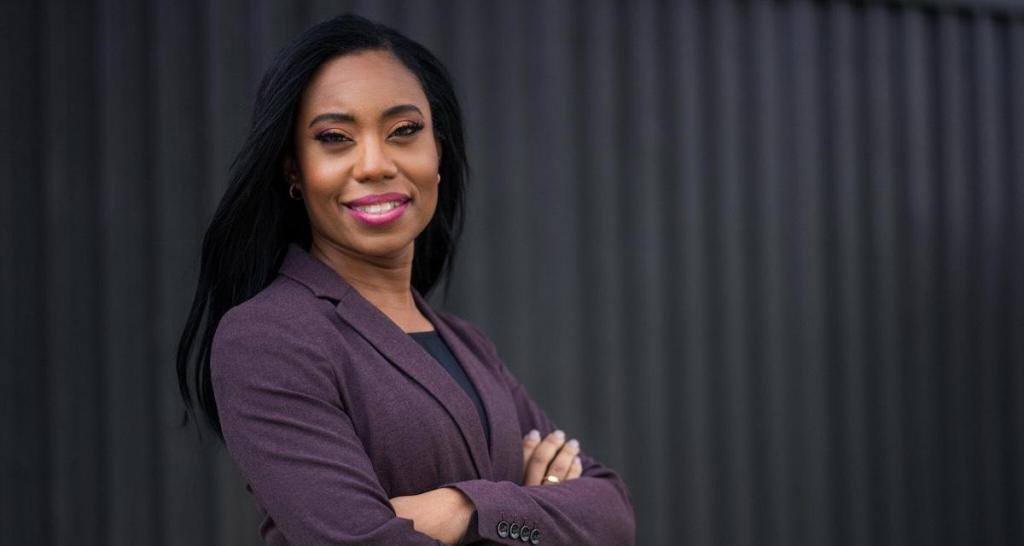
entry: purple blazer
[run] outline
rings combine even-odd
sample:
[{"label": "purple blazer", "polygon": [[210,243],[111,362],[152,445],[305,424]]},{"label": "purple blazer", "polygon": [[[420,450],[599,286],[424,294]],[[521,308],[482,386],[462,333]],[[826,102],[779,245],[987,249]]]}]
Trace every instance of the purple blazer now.
[{"label": "purple blazer", "polygon": [[443,367],[413,339],[330,268],[296,244],[291,244],[276,279],[253,298],[229,310],[218,324],[211,350],[211,376],[226,446],[265,517],[259,530],[267,544],[306,546],[348,544],[441,544],[414,529],[412,520],[397,517],[388,498],[416,494],[444,486],[457,487],[473,501],[477,510],[463,543],[574,545],[629,545],[635,542],[634,512],[628,488],[618,474],[581,451],[582,477],[556,485],[523,486],[522,436],[534,427],[544,436],[557,428],[503,363],[491,341],[471,323],[430,307],[414,288],[415,303],[447,343],[478,391],[491,425],[490,450],[474,403]]}]

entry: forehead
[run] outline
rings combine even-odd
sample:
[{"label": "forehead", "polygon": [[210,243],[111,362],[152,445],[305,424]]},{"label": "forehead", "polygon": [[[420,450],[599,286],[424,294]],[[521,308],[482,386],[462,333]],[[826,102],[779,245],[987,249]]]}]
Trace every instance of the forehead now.
[{"label": "forehead", "polygon": [[412,103],[420,106],[426,116],[428,112],[426,97],[416,76],[388,51],[366,50],[337,57],[322,64],[311,79],[303,94],[301,112],[305,119],[328,110],[358,111],[373,114],[399,103]]}]

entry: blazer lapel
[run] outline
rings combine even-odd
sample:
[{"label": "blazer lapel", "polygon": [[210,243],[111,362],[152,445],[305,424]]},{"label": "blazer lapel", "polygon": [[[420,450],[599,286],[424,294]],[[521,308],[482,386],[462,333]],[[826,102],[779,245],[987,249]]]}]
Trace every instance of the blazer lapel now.
[{"label": "blazer lapel", "polygon": [[[280,270],[284,274],[310,287],[318,297],[326,297],[336,301],[335,312],[371,344],[390,362],[402,370],[435,398],[453,418],[469,448],[479,478],[489,478],[492,474],[491,459],[488,452],[483,428],[474,404],[458,384],[439,363],[393,321],[366,299],[331,268],[292,242]],[[493,412],[488,400],[493,398],[492,386],[480,379],[480,372],[468,363],[472,356],[450,329],[433,311],[416,290],[412,289],[418,307],[438,330],[479,390],[489,417]]]},{"label": "blazer lapel", "polygon": [[[514,406],[510,404],[501,405],[500,401],[507,401],[507,395],[495,381],[493,375],[488,373],[485,366],[467,346],[457,330],[437,314],[419,292],[413,287],[413,295],[419,308],[435,327],[469,377],[480,397],[490,425],[490,436],[489,441],[471,447],[487,454],[488,443],[491,450],[487,458],[490,466],[497,462],[495,453],[500,441],[498,434],[502,429],[502,423],[514,422],[517,418]],[[480,432],[474,439],[484,439],[484,432],[475,408],[469,398],[462,393],[473,413],[472,422],[478,425]],[[491,477],[494,469],[492,465],[488,470],[487,478]]]}]

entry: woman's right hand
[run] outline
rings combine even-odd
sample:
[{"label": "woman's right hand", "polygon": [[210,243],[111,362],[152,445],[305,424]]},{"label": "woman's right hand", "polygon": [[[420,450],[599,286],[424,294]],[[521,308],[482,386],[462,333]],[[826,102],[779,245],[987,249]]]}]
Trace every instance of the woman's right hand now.
[{"label": "woman's right hand", "polygon": [[524,485],[536,485],[549,484],[545,477],[552,475],[563,481],[575,479],[582,475],[582,465],[578,454],[580,450],[578,441],[574,439],[567,442],[564,433],[559,429],[550,434],[542,441],[538,431],[532,430],[523,439],[524,473]]}]

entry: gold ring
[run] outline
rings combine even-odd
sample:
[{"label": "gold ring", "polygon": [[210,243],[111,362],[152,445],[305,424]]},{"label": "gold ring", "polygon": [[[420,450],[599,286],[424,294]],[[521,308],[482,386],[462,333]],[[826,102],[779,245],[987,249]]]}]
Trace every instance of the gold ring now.
[{"label": "gold ring", "polygon": [[545,479],[548,483],[551,483],[556,484],[560,482],[559,478],[553,475],[547,475]]}]

